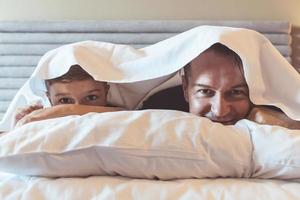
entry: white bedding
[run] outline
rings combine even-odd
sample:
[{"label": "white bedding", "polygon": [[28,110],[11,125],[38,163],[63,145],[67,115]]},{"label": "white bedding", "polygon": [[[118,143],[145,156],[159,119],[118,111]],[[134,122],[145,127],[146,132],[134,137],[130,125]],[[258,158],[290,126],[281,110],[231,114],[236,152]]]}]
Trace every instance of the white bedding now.
[{"label": "white bedding", "polygon": [[[51,51],[44,55],[30,78],[15,96],[0,124],[0,131],[7,131],[13,128],[12,116],[16,108],[30,105],[35,101],[41,101],[44,106],[49,106],[49,101],[45,93],[46,89],[44,83],[44,79],[50,79],[61,75],[67,72],[72,65],[78,64],[89,73],[97,80],[102,81],[106,81],[110,83],[110,88],[108,98],[108,102],[112,105],[123,107],[130,110],[135,109],[142,104],[142,102],[149,92],[164,83],[181,69],[188,63],[212,45],[219,42],[236,52],[242,59],[245,76],[246,81],[249,87],[251,101],[255,104],[260,105],[273,105],[281,109],[290,117],[296,120],[300,120],[300,111],[299,107],[300,99],[300,81],[298,73],[276,49],[269,40],[259,33],[251,30],[227,27],[209,26],[200,26],[150,46],[140,49],[136,49],[127,45],[121,45],[102,42],[91,41],[87,41],[66,45]],[[176,84],[181,84],[179,79]]]},{"label": "white bedding", "polygon": [[148,200],[159,199],[168,199],[172,200],[176,199],[187,200],[193,199],[226,200],[240,199],[247,200],[293,200],[300,199],[300,183],[294,181],[290,181],[251,179],[185,179],[169,181],[150,180],[142,179],[132,179],[115,176],[93,176],[85,178],[61,178],[55,179],[31,177],[13,176],[8,176],[0,175],[0,199],[13,200],[19,199],[26,200],[40,199],[47,200],[68,200],[99,199],[103,200],[120,199],[124,200],[131,199],[138,199]]},{"label": "white bedding", "polygon": [[[225,126],[184,113],[173,111],[124,111],[119,113],[91,114],[79,117],[74,116],[29,124],[13,131],[0,137],[0,165],[2,170],[13,172],[17,174],[46,176],[63,178],[42,178],[31,176],[0,174],[0,199],[205,199],[300,199],[300,183],[293,180],[300,178],[300,135],[299,130],[292,131],[281,127],[258,125],[243,119],[235,126]],[[133,101],[119,104],[133,109],[148,92],[168,79],[171,75],[213,43],[218,42],[226,44],[240,55],[243,61],[247,82],[250,86],[251,98],[257,104],[275,105],[281,108],[294,119],[300,119],[299,100],[299,76],[266,39],[257,33],[252,31],[241,29],[206,27],[212,30],[211,35],[201,28],[195,29],[181,35],[141,50],[136,50],[119,46],[121,50],[116,53],[123,59],[113,67],[126,75],[123,82],[118,79],[122,84],[113,87],[117,93],[111,93],[111,98],[122,101],[127,97]],[[12,115],[16,105],[26,105],[32,102],[31,96],[39,96],[31,87],[34,82],[29,81],[18,94],[1,124],[1,130],[10,130]],[[87,66],[79,62],[88,72],[97,71],[94,65]],[[144,68],[157,73],[144,77],[139,74],[144,72]],[[129,68],[136,72],[137,66],[142,66],[137,75],[125,73]],[[129,60],[122,57],[122,52],[133,53]],[[131,83],[141,77],[146,80],[143,84]],[[212,36],[202,46],[193,41],[201,42],[208,36]],[[152,179],[159,178],[169,181],[138,179],[136,177]],[[108,147],[110,152],[101,151],[100,147]],[[155,52],[160,48],[166,52],[166,54]],[[64,72],[71,66],[67,66],[58,73]],[[119,174],[129,177],[109,176]],[[283,85],[291,90],[282,90]],[[172,66],[168,70],[161,66]],[[108,78],[98,77],[98,79],[111,80]],[[195,177],[203,179],[183,179]],[[176,43],[180,46],[185,48],[176,48]],[[140,90],[143,86],[147,87],[144,91]],[[282,80],[278,81],[278,72]],[[92,151],[96,157],[90,157]],[[97,126],[98,121],[104,123]],[[143,55],[149,55],[149,60]],[[117,126],[116,121],[123,126]],[[155,70],[148,66],[155,66]],[[164,75],[168,76],[160,79]]]},{"label": "white bedding", "polygon": [[29,123],[10,132],[0,135],[0,171],[24,175],[31,175],[49,177],[84,177],[94,175],[121,175],[126,177],[168,180],[172,179],[195,178],[216,178],[220,177],[243,178],[253,177],[260,178],[295,179],[300,177],[300,130],[291,130],[277,126],[262,125],[246,120],[241,120],[234,125],[226,126],[192,114],[179,111],[163,110],[145,110],[141,111],[125,111],[102,113],[91,113],[80,116],[69,116],[61,118],[57,118]]},{"label": "white bedding", "polygon": [[[243,199],[256,200],[265,199],[292,200],[300,198],[300,147],[300,131],[286,129],[281,127],[261,125],[245,120],[240,121],[237,126],[224,126],[190,114],[177,111],[144,111],[127,111],[99,114],[92,113],[84,116],[72,116],[62,119],[58,118],[29,124],[14,131],[0,137],[1,147],[0,166],[5,158],[5,154],[15,154],[20,156],[6,166],[8,170],[20,170],[16,173],[36,172],[40,165],[45,170],[53,168],[58,175],[69,174],[69,166],[59,165],[53,161],[44,163],[43,160],[23,159],[27,152],[55,151],[54,161],[64,161],[64,154],[58,153],[61,151],[84,150],[83,146],[90,146],[94,144],[111,147],[112,150],[122,145],[121,154],[135,145],[134,151],[136,156],[142,150],[148,154],[140,154],[138,161],[144,162],[131,162],[132,158],[122,159],[108,159],[104,164],[108,172],[112,169],[129,173],[124,175],[131,176],[144,175],[146,179],[158,177],[167,179],[173,177],[196,175],[213,177],[225,175],[236,178],[197,179],[175,179],[166,181],[145,179],[138,179],[115,176],[93,176],[62,178],[44,178],[0,173],[0,199],[29,199],[58,199],[62,200],[77,199],[200,199],[220,200]],[[73,158],[72,168],[79,170],[79,166],[88,166],[93,164],[93,154]],[[189,156],[194,155],[194,159],[201,158],[202,162],[191,165],[191,161],[182,155]],[[152,165],[151,156],[155,149],[160,149],[156,155],[157,165]],[[170,163],[162,157],[166,152],[170,152],[169,156],[175,159]],[[171,168],[170,164],[181,166],[186,170],[176,171],[180,168]],[[111,121],[114,117],[123,126],[117,126]],[[243,177],[253,176],[251,178],[237,178],[239,174]],[[245,164],[236,166],[238,160]],[[102,156],[109,156],[106,151]],[[47,164],[47,169],[42,165]],[[207,173],[201,173],[201,169]],[[11,137],[6,137],[11,133]],[[218,140],[216,136],[221,136]],[[50,153],[50,161],[52,157]]]}]

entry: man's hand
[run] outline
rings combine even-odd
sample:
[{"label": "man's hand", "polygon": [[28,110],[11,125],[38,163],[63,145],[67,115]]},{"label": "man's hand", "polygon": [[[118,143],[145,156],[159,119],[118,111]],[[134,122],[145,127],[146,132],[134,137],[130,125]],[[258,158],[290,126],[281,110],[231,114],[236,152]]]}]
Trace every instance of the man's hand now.
[{"label": "man's hand", "polygon": [[247,118],[252,121],[262,124],[272,125],[276,125],[284,127],[291,129],[300,129],[300,121],[296,121],[291,119],[282,112],[267,107],[261,106],[257,106],[253,108]]},{"label": "man's hand", "polygon": [[37,121],[54,118],[67,116],[72,115],[83,115],[90,112],[99,112],[97,113],[107,112],[120,111],[124,109],[117,107],[93,106],[81,105],[69,104],[65,104],[63,105],[59,105],[47,108],[40,109],[33,111],[29,114],[25,116],[19,121],[17,125],[20,126],[30,122]]}]

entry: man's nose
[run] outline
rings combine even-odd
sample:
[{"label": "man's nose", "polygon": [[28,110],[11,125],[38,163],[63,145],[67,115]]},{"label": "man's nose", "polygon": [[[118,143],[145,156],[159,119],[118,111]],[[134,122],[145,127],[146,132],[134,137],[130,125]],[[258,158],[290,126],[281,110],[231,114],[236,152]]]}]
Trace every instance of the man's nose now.
[{"label": "man's nose", "polygon": [[217,117],[223,117],[230,113],[230,102],[229,102],[221,95],[216,95],[213,102],[212,103],[211,109],[213,114]]}]

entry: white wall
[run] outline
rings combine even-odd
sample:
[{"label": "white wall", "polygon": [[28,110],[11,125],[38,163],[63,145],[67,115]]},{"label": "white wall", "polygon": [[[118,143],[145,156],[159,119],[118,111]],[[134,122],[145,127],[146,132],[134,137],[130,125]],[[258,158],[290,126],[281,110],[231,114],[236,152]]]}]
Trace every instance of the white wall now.
[{"label": "white wall", "polygon": [[180,19],[237,20],[287,20],[291,22],[293,26],[292,32],[293,34],[293,63],[295,67],[300,68],[300,0],[0,0],[0,20],[90,20],[113,19]]},{"label": "white wall", "polygon": [[54,20],[77,19],[250,19],[254,20],[271,19],[282,19],[291,21],[294,24],[300,26],[300,0],[105,0],[17,0],[0,0],[0,20]]}]

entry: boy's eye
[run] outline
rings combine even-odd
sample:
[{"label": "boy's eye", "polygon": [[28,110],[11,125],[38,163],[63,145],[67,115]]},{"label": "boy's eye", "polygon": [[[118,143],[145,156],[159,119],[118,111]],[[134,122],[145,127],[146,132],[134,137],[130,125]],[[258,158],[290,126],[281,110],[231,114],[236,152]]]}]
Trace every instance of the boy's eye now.
[{"label": "boy's eye", "polygon": [[72,99],[70,98],[61,98],[61,100],[60,98],[58,102],[61,104],[73,104],[74,103]]},{"label": "boy's eye", "polygon": [[90,101],[94,101],[98,99],[98,96],[94,95],[88,95],[86,98],[86,100]]}]

